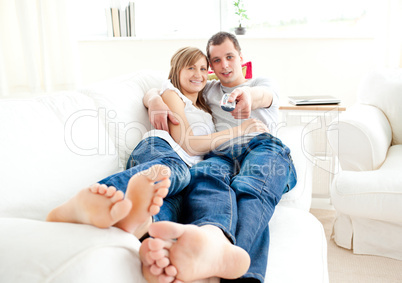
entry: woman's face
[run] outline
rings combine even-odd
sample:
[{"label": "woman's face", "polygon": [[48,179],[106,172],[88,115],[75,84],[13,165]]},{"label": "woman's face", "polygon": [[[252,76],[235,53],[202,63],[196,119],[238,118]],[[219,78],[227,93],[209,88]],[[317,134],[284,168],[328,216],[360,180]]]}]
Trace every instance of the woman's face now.
[{"label": "woman's face", "polygon": [[207,80],[208,72],[207,61],[205,57],[202,57],[193,65],[185,67],[181,70],[179,76],[180,76],[179,81],[180,79],[181,90],[184,95],[198,94],[198,92],[202,90],[206,84]]}]

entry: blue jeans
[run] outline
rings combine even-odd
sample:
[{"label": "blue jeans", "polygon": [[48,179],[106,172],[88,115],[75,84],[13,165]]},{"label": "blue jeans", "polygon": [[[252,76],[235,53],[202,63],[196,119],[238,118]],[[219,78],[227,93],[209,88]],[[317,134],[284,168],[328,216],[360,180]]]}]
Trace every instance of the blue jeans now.
[{"label": "blue jeans", "polygon": [[130,155],[127,163],[126,170],[112,175],[98,182],[101,184],[105,184],[108,186],[113,186],[125,193],[130,178],[137,173],[145,170],[156,164],[160,164],[168,166],[171,170],[171,174],[170,179],[171,183],[167,197],[164,199],[163,210],[158,215],[158,220],[168,220],[177,222],[180,220],[177,218],[181,213],[181,196],[180,192],[187,186],[190,180],[190,174],[188,165],[183,161],[166,141],[157,137],[148,137],[140,142]]},{"label": "blue jeans", "polygon": [[268,223],[274,212],[275,207],[283,195],[294,187],[297,181],[297,177],[290,154],[290,150],[277,138],[267,133],[263,133],[253,138],[247,145],[234,145],[224,150],[210,153],[206,156],[203,161],[190,168],[191,178],[190,184],[184,192],[183,210],[184,222],[200,226],[209,224],[219,227],[233,243],[247,251],[251,259],[250,269],[242,278],[253,278],[264,282],[268,257],[269,239],[269,230]]}]

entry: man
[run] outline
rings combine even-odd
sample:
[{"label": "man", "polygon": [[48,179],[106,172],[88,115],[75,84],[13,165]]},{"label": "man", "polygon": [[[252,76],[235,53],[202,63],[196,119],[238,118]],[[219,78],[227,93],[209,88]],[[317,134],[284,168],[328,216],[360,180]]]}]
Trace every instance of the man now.
[{"label": "man", "polygon": [[[205,278],[216,277],[248,282],[264,282],[267,263],[269,240],[269,232],[268,223],[273,214],[276,205],[284,194],[295,186],[296,176],[289,150],[280,140],[268,133],[259,134],[255,133],[231,140],[205,156],[204,160],[191,168],[191,181],[184,194],[181,214],[184,224],[192,224],[196,225],[185,225],[168,222],[152,223],[148,233],[155,238],[144,242],[140,253],[142,257],[146,275],[158,276],[159,281],[169,282],[176,281],[192,281]],[[243,57],[236,37],[230,33],[220,32],[211,37],[207,45],[207,54],[211,67],[219,79],[208,84],[204,90],[204,97],[213,114],[217,131],[236,126],[250,116],[262,120],[273,134],[278,117],[278,98],[269,80],[262,78],[247,80],[243,77],[242,70]],[[167,118],[173,123],[177,123],[157,95],[144,97],[144,103],[149,109],[152,124],[159,129],[167,129]],[[220,101],[224,93],[230,93],[229,101],[237,101],[236,107],[231,113],[221,109]],[[157,215],[154,220],[167,220]],[[166,114],[154,116],[154,111]]]}]

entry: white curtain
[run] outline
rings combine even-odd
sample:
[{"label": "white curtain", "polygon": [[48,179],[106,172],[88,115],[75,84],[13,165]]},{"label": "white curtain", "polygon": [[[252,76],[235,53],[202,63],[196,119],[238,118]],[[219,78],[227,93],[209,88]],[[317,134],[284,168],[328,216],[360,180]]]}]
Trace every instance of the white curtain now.
[{"label": "white curtain", "polygon": [[32,96],[58,90],[73,89],[76,85],[77,70],[76,42],[72,36],[72,31],[69,24],[69,12],[66,0],[0,0],[0,97],[27,96]]}]

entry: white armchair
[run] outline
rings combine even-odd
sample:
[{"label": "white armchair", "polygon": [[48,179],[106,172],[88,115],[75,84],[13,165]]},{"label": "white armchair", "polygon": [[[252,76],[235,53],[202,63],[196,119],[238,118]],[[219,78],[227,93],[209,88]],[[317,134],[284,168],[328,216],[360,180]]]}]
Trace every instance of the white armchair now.
[{"label": "white armchair", "polygon": [[402,114],[402,69],[387,69],[372,72],[363,80],[358,94],[357,103],[348,109],[337,121],[333,121],[327,132],[329,142],[339,160],[340,168],[339,172],[335,174],[331,188],[331,199],[337,213],[332,235],[337,245],[352,250],[357,254],[367,254],[383,256],[402,260]]}]

